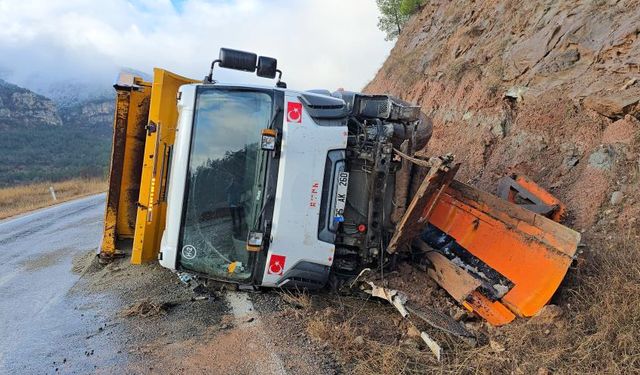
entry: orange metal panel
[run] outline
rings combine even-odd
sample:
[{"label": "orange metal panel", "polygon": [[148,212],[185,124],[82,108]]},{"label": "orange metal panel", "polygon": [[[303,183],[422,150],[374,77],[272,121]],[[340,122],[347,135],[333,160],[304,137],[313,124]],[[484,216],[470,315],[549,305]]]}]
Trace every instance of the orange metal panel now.
[{"label": "orange metal panel", "polygon": [[[535,214],[504,200],[456,181],[453,181],[432,212],[429,222],[451,236],[464,248],[513,282],[514,286],[500,301],[515,313],[521,316],[532,316],[549,301],[563,279],[575,253],[580,237],[578,233],[540,215]],[[495,314],[505,315],[496,309]],[[491,305],[483,304],[483,308]]]},{"label": "orange metal panel", "polygon": [[515,319],[515,315],[506,307],[501,303],[497,301],[492,301],[477,291],[474,291],[463,304],[464,307],[471,311],[475,312],[494,326],[499,326],[507,324]]},{"label": "orange metal panel", "polygon": [[558,222],[563,218],[566,212],[566,206],[558,199],[551,194],[546,190],[537,184],[533,181],[522,175],[516,175],[515,181],[532,193],[545,203],[545,204],[558,207],[558,209],[552,214],[550,218],[555,221]]},{"label": "orange metal panel", "polygon": [[105,214],[103,236],[100,247],[100,255],[107,258],[113,257],[116,252],[116,228],[117,216],[120,198],[120,191],[122,180],[124,155],[128,114],[130,103],[130,90],[116,90],[116,107],[114,119],[109,181],[109,185],[107,193]]}]

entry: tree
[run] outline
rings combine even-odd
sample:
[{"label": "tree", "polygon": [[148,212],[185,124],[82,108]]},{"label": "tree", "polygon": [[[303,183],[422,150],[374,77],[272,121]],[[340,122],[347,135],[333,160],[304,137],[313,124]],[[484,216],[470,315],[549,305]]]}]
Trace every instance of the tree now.
[{"label": "tree", "polygon": [[415,13],[423,4],[425,0],[401,0],[400,8],[399,10],[401,14],[406,16],[408,17]]},{"label": "tree", "polygon": [[387,34],[386,35],[385,40],[392,40],[398,37],[404,25],[413,13],[417,11],[424,1],[425,0],[376,0],[380,13],[378,20],[378,28]]}]

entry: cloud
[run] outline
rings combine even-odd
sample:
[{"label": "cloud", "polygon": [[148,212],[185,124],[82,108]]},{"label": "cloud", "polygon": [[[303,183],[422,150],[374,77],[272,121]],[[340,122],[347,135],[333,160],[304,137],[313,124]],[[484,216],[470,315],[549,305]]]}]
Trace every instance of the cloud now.
[{"label": "cloud", "polygon": [[[128,67],[147,72],[155,66],[165,68],[182,75],[200,79],[206,74],[211,61],[216,58],[220,47],[243,49],[278,58],[278,67],[284,72],[283,80],[296,89],[344,87],[355,90],[361,89],[373,76],[383,62],[392,46],[376,26],[378,13],[373,0],[319,0],[291,1],[221,0],[215,1],[193,0],[114,0],[106,1],[78,0],[53,1],[45,0],[0,0],[0,75],[13,82],[29,86],[55,83],[61,80],[92,81],[111,84],[119,67]],[[214,76],[223,81],[272,83],[245,73],[218,70]]]}]

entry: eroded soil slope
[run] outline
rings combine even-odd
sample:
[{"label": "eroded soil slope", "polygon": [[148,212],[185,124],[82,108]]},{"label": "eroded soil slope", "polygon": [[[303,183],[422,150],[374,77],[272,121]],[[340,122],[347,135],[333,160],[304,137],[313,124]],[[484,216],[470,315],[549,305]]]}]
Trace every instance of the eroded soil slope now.
[{"label": "eroded soil slope", "polygon": [[613,191],[621,191],[613,201],[624,205],[618,222],[626,223],[638,216],[638,175],[640,166],[638,156],[640,100],[640,7],[637,1],[459,1],[430,1],[406,26],[389,58],[365,90],[369,92],[389,92],[420,105],[434,120],[433,136],[427,150],[429,154],[454,153],[463,164],[457,178],[494,192],[497,178],[511,172],[524,173],[552,191],[568,205],[570,216],[567,222],[579,230],[587,229],[599,219],[599,209],[610,202]]}]

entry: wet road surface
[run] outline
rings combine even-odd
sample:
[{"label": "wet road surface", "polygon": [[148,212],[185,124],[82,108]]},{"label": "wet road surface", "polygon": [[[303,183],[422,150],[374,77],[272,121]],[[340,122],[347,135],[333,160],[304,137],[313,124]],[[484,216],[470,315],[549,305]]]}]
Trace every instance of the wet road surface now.
[{"label": "wet road surface", "polygon": [[[304,374],[323,375],[333,373],[333,361],[322,356],[300,335],[276,334],[290,325],[282,322],[276,304],[279,299],[276,293],[260,294],[260,308],[256,309],[252,302],[255,296],[228,290],[206,300],[194,299],[192,289],[182,284],[172,272],[154,263],[132,267],[128,258],[118,259],[106,266],[97,265],[94,255],[101,239],[105,199],[102,194],[65,203],[21,216],[0,221],[0,374],[111,374],[200,373],[223,374]],[[164,312],[150,316],[138,315],[136,307],[143,301],[166,307]]]},{"label": "wet road surface", "polygon": [[[76,296],[68,292],[79,281],[80,275],[72,272],[72,260],[74,256],[84,254],[98,246],[101,236],[104,209],[105,195],[100,194],[36,211],[25,215],[0,221],[0,373],[54,373],[64,368],[73,372],[93,371],[101,360],[97,358],[88,359],[96,349],[94,343],[86,339],[95,329],[103,323],[104,311],[109,305],[102,299]],[[105,361],[113,364],[117,348],[99,350]],[[99,345],[108,346],[108,341],[104,341]]]}]

